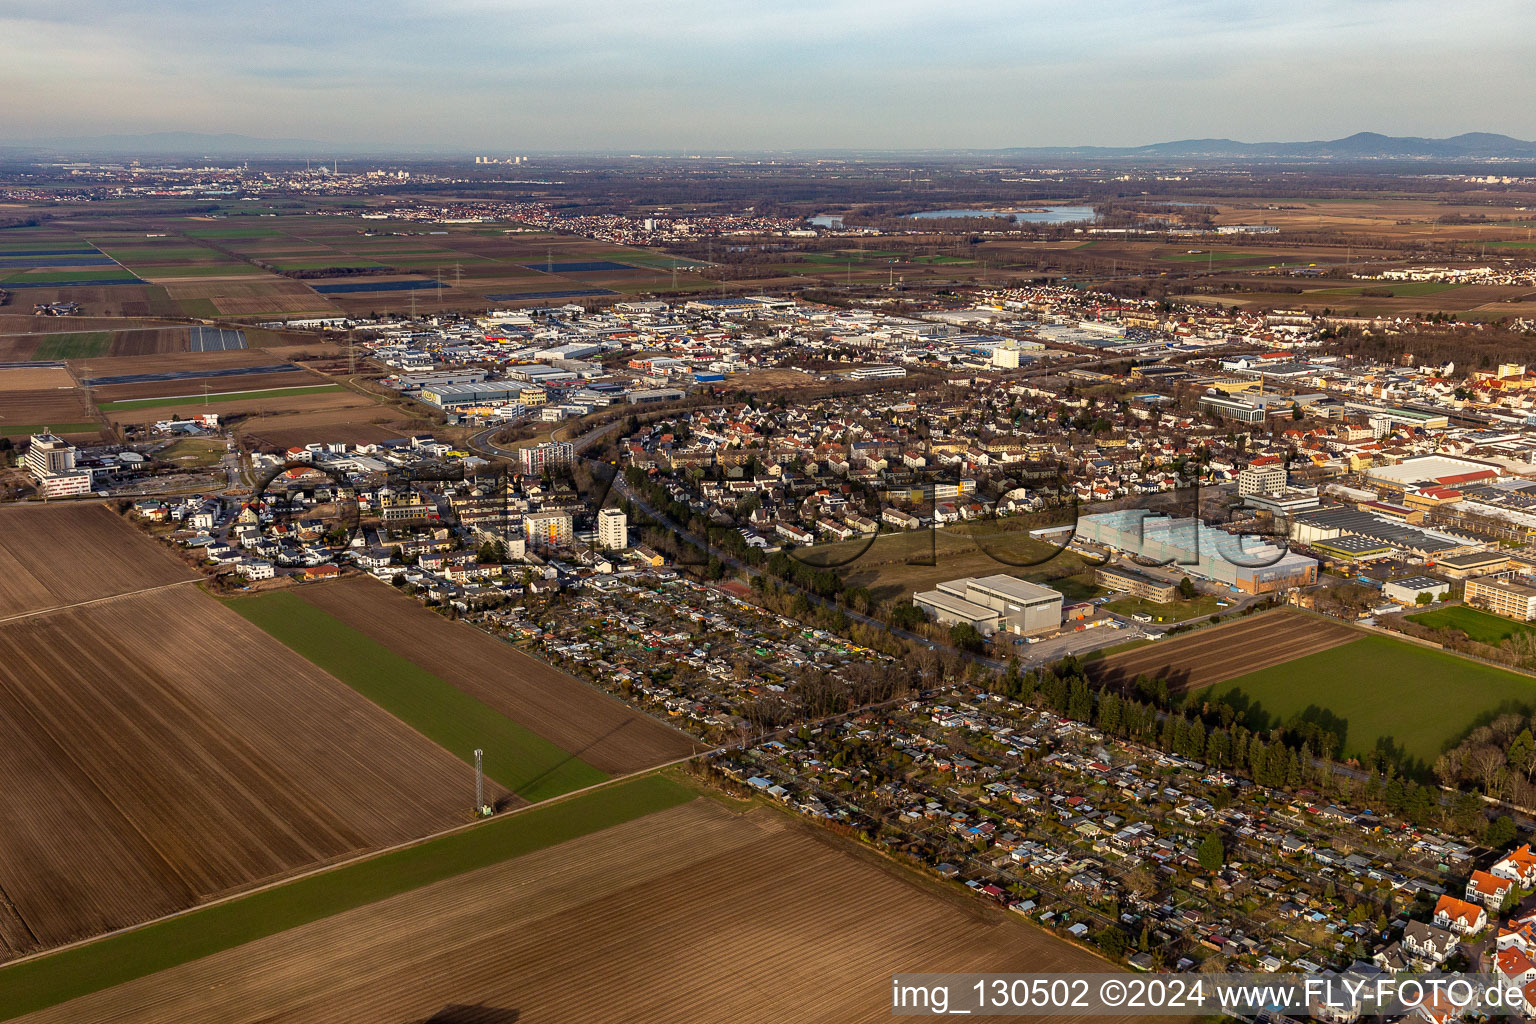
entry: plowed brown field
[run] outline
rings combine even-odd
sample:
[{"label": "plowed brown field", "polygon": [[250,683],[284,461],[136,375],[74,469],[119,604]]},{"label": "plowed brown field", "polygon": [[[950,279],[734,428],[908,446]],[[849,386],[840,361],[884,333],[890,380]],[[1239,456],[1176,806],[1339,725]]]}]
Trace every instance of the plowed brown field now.
[{"label": "plowed brown field", "polygon": [[[555,847],[470,873],[21,1018],[29,1024],[255,1023],[259,1021],[324,1021],[328,1024],[413,1024],[429,1020],[489,1024],[592,1021],[667,1024],[739,1021],[757,1024],[890,1020],[891,974],[900,971],[1086,972],[1110,970],[1105,962],[957,893],[943,895],[899,877],[802,824],[762,808],[741,817],[703,799]],[[1066,1022],[1087,1018],[1064,1014],[1049,1019]]]},{"label": "plowed brown field", "polygon": [[624,774],[686,757],[703,748],[687,736],[635,710],[466,623],[449,621],[390,587],[370,578],[358,577],[298,590],[305,600],[568,751],[608,774]]},{"label": "plowed brown field", "polygon": [[0,623],[0,946],[1,958],[118,928],[195,904],[205,898],[354,853],[418,837],[468,819],[473,775],[464,764],[195,588],[183,586],[117,597]]},{"label": "plowed brown field", "polygon": [[48,506],[10,506],[0,509],[0,622],[13,616],[199,578],[171,554],[103,505],[74,503]]},{"label": "plowed brown field", "polygon": [[1335,647],[1359,638],[1360,634],[1348,626],[1284,610],[1252,615],[1232,623],[1199,630],[1190,635],[1136,649],[1087,664],[1086,668],[1094,681],[1108,685],[1127,685],[1140,675],[1166,680],[1172,693],[1184,692]]}]

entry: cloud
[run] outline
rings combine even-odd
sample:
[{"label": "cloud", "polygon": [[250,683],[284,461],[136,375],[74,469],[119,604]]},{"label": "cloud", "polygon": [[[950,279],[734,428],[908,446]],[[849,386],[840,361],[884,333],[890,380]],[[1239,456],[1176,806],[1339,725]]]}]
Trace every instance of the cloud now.
[{"label": "cloud", "polygon": [[62,4],[12,0],[0,13],[8,58],[0,70],[0,119],[16,137],[179,129],[333,138],[339,141],[572,150],[828,147],[977,147],[1044,144],[1135,144],[1189,136],[1227,135],[1251,140],[1327,137],[1364,129],[1406,134],[1448,134],[1475,129],[1536,137],[1532,74],[1518,44],[1536,29],[1536,8],[1504,0],[1468,6],[1409,0],[1265,3],[1104,0],[1088,4],[910,0],[679,0],[663,5],[567,0],[393,0],[247,5],[158,0],[131,5],[95,0]]}]

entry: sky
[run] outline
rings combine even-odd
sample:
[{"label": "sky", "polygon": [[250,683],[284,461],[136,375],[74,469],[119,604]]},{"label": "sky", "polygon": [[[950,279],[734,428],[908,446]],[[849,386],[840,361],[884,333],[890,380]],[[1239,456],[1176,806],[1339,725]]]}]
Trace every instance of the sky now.
[{"label": "sky", "polygon": [[473,153],[770,151],[792,149],[940,149],[1072,145],[1132,145],[1208,136],[1261,142],[1329,139],[1364,130],[1431,137],[1486,130],[1536,140],[1535,5],[1526,0],[1380,0],[999,2],[995,0],[628,0],[316,0],[229,4],[206,0],[6,0],[0,7],[0,144],[46,138],[175,131],[218,132],[363,145],[428,147]]}]

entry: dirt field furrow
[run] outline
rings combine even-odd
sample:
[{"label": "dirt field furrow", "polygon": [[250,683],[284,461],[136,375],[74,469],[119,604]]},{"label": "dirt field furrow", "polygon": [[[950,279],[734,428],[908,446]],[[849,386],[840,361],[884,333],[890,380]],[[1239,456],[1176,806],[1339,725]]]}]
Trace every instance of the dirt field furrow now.
[{"label": "dirt field furrow", "polygon": [[1335,647],[1359,638],[1360,634],[1348,627],[1283,609],[1262,613],[1089,663],[1087,669],[1099,684],[1123,686],[1132,683],[1140,675],[1166,680],[1172,693],[1184,692]]},{"label": "dirt field furrow", "polygon": [[430,1020],[497,1024],[584,1021],[668,1024],[750,1020],[754,1024],[880,1021],[889,1018],[889,977],[894,971],[1088,971],[1109,969],[1105,962],[960,894],[909,881],[807,826],[763,807],[742,815],[701,800],[299,928],[22,1018],[28,1024],[138,1024],[192,1020],[207,1024],[254,1024],[259,1021],[310,1020],[339,1024],[416,1024]]},{"label": "dirt field furrow", "polygon": [[9,506],[0,510],[0,619],[197,578],[195,573],[176,558],[103,505],[84,503],[46,506]]},{"label": "dirt field furrow", "polygon": [[684,757],[702,748],[689,737],[637,711],[468,624],[450,621],[376,580],[357,577],[300,590],[307,601],[603,771],[612,774],[624,774]]},{"label": "dirt field furrow", "polygon": [[40,947],[46,947],[169,913],[200,900],[324,862],[428,834],[468,819],[473,777],[464,764],[193,587],[171,587],[0,623],[0,886]]}]

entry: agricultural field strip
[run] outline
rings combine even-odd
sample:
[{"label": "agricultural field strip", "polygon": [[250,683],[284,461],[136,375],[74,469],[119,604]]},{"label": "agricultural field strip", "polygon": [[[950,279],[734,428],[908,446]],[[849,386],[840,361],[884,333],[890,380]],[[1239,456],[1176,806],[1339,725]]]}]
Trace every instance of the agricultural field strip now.
[{"label": "agricultural field strip", "polygon": [[300,593],[305,601],[453,685],[606,772],[620,775],[702,749],[697,739],[630,706],[467,623],[447,620],[386,584],[366,577],[355,577],[304,588]]},{"label": "agricultural field strip", "polygon": [[1185,673],[1174,689],[1194,689],[1264,667],[1268,667],[1359,639],[1362,634],[1342,624],[1327,623],[1292,613],[1281,611],[1253,616],[1233,624],[1224,624],[1093,662],[1090,671],[1096,678],[1128,682],[1143,672],[1153,676]]},{"label": "agricultural field strip", "polygon": [[5,1020],[136,979],[316,921],[687,803],[696,794],[648,769],[630,776],[605,781],[544,803],[517,808],[489,819],[469,822],[219,898],[155,919],[0,965],[0,1020]]},{"label": "agricultural field strip", "polygon": [[[0,849],[0,878],[32,940],[7,944],[13,955],[58,945],[170,913],[206,898],[420,836],[464,819],[467,777],[462,762],[196,590],[177,588],[0,627],[0,682],[9,698],[0,704],[0,755],[8,785],[0,794],[10,827]],[[179,646],[173,651],[153,638],[175,635]],[[387,799],[359,800],[370,789]]]},{"label": "agricultural field strip", "polygon": [[13,622],[91,606],[96,604],[140,596],[200,582],[199,577],[122,593],[112,594],[66,604],[53,606],[4,616],[0,616],[0,626]]},{"label": "agricultural field strip", "polygon": [[202,400],[221,403],[246,400],[257,401],[267,398],[279,398],[291,396],[346,392],[347,388],[338,384],[323,384],[319,385],[300,385],[249,391],[192,393],[158,396],[150,398],[103,402],[97,407],[103,411],[145,409],[177,404],[192,400]]},{"label": "agricultural field strip", "polygon": [[227,606],[318,667],[457,756],[472,761],[472,750],[484,748],[488,762],[486,773],[522,799],[535,802],[594,784],[610,777],[580,757],[334,617],[289,592],[274,592],[226,601]]},{"label": "agricultural field strip", "polygon": [[[1091,954],[1030,928],[1023,920],[915,883],[768,809],[737,815],[698,800],[614,827],[594,837],[471,873],[64,1007],[28,1023],[96,1021],[129,1007],[212,1024],[254,1024],[254,1013],[349,1024],[430,1017],[447,1004],[514,1007],[539,1020],[611,1019],[672,1024],[721,1019],[786,1022],[807,1020],[876,1021],[889,1017],[888,975],[913,963],[935,970],[1091,971],[1113,969]],[[829,968],[859,983],[828,988]],[[600,975],[582,969],[595,961],[606,967]]]},{"label": "agricultural field strip", "polygon": [[84,502],[52,507],[8,507],[0,510],[0,576],[7,584],[0,592],[0,616],[30,613],[174,582],[196,581],[201,578],[164,549],[101,504]]}]

